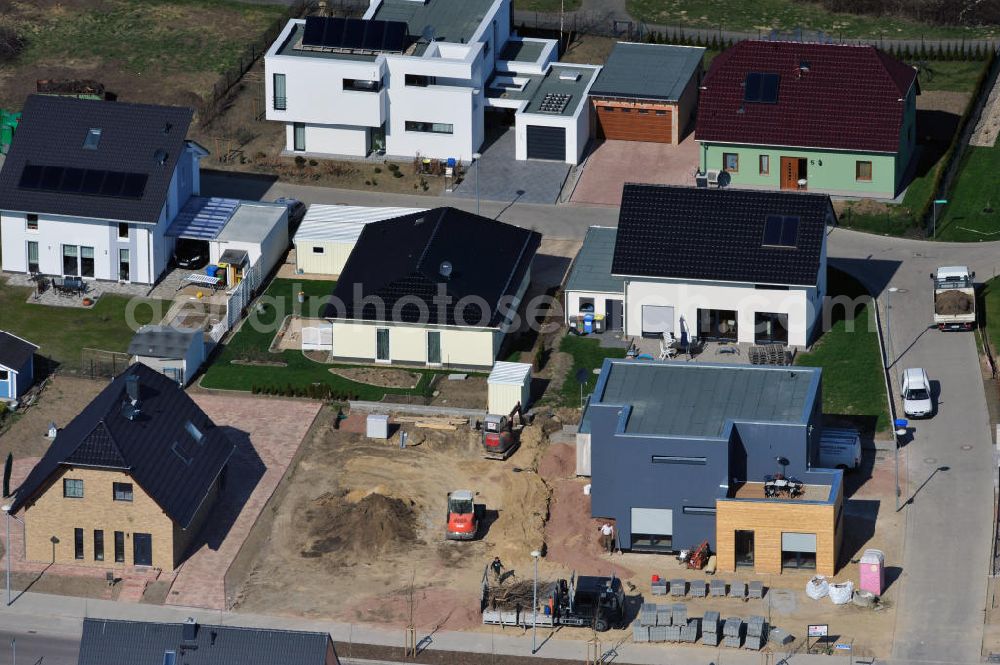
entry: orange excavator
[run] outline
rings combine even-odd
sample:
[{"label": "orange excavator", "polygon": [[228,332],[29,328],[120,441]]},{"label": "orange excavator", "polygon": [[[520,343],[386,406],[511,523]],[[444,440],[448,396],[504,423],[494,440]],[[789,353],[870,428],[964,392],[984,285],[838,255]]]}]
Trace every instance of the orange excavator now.
[{"label": "orange excavator", "polygon": [[518,417],[518,426],[523,428],[524,418],[520,401],[519,401],[508,415],[487,414],[483,422],[482,435],[482,442],[484,450],[484,457],[491,459],[505,460],[513,454],[519,443],[519,439],[514,429],[514,417]]},{"label": "orange excavator", "polygon": [[469,490],[456,490],[448,494],[448,508],[446,538],[450,540],[470,540],[475,539],[478,533],[482,507],[475,504],[473,492]]}]

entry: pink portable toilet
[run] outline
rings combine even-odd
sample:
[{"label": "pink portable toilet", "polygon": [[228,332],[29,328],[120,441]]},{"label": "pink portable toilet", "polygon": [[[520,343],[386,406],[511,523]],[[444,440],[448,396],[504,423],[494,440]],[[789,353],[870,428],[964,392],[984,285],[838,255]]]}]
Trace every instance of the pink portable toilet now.
[{"label": "pink portable toilet", "polygon": [[866,549],[860,560],[860,580],[859,589],[868,592],[880,597],[884,589],[884,553],[876,549]]}]

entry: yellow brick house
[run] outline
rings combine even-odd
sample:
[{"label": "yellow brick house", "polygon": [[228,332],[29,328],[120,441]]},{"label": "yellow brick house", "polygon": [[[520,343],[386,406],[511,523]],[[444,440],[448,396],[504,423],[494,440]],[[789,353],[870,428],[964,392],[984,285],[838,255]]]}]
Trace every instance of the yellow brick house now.
[{"label": "yellow brick house", "polygon": [[21,513],[25,523],[25,556],[27,560],[99,567],[147,566],[167,570],[176,568],[213,507],[224,481],[226,468],[235,447],[224,431],[213,423],[176,382],[142,364],[134,364],[116,378],[56,436],[54,442],[17,491],[10,512]]}]

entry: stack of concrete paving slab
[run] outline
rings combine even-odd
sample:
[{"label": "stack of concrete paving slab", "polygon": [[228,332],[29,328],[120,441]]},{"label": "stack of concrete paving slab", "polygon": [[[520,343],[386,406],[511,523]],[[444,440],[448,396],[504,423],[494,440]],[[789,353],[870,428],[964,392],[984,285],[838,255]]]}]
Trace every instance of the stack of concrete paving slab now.
[{"label": "stack of concrete paving slab", "polygon": [[765,635],[766,629],[764,617],[760,616],[750,616],[746,623],[746,636],[744,648],[759,651],[763,646],[765,642]]},{"label": "stack of concrete paving slab", "polygon": [[757,581],[753,581],[749,583],[749,593],[748,597],[751,599],[762,599],[765,593],[765,589],[762,582]]},{"label": "stack of concrete paving slab", "polygon": [[670,595],[676,597],[682,597],[686,595],[687,591],[687,581],[683,579],[678,578],[670,580]]},{"label": "stack of concrete paving slab", "polygon": [[672,624],[678,626],[687,624],[687,607],[682,603],[677,603],[672,605]]},{"label": "stack of concrete paving slab", "polygon": [[642,625],[638,622],[633,624],[633,641],[637,643],[644,643],[649,641],[649,626]]},{"label": "stack of concrete paving slab", "polygon": [[719,629],[720,613],[713,611],[706,611],[702,621],[702,643],[709,646],[718,646],[719,642]]},{"label": "stack of concrete paving slab", "polygon": [[706,597],[706,582],[703,580],[694,580],[690,582],[690,589],[689,594],[693,597],[703,598]]},{"label": "stack of concrete paving slab", "polygon": [[720,579],[714,579],[710,581],[710,595],[714,597],[725,597],[727,592],[727,585],[725,581]]},{"label": "stack of concrete paving slab", "polygon": [[639,616],[639,625],[646,626],[656,625],[657,621],[657,616],[658,606],[654,603],[643,603],[641,606]]},{"label": "stack of concrete paving slab", "polygon": [[723,646],[730,648],[739,648],[742,644],[741,636],[743,623],[741,617],[730,617],[725,620],[723,627]]},{"label": "stack of concrete paving slab", "polygon": [[657,605],[656,620],[656,625],[661,626],[668,626],[672,625],[672,611],[670,605]]},{"label": "stack of concrete paving slab", "polygon": [[681,642],[693,643],[697,642],[698,636],[698,619],[689,619],[686,626],[680,626],[680,634],[679,638]]},{"label": "stack of concrete paving slab", "polygon": [[730,591],[729,595],[733,598],[746,599],[747,595],[747,587],[746,583],[740,582],[734,582],[730,584]]},{"label": "stack of concrete paving slab", "polygon": [[668,583],[666,579],[657,579],[652,581],[651,586],[651,591],[652,595],[667,595]]}]

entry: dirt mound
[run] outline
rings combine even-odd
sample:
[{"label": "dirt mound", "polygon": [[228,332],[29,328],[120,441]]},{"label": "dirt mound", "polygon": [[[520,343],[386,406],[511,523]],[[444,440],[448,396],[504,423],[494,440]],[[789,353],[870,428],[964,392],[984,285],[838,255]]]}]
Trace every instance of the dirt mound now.
[{"label": "dirt mound", "polygon": [[345,368],[337,367],[328,369],[332,373],[355,382],[391,388],[415,388],[420,379],[420,375],[409,371],[397,369],[363,368]]},{"label": "dirt mound", "polygon": [[368,494],[359,499],[351,491],[337,496],[326,494],[315,499],[305,515],[309,536],[306,545],[301,553],[304,558],[316,558],[331,553],[380,554],[416,541],[416,524],[413,503],[374,492]]},{"label": "dirt mound", "polygon": [[973,298],[966,293],[956,290],[948,290],[940,293],[936,295],[935,300],[936,310],[938,314],[945,315],[955,315],[968,314],[973,311]]}]

